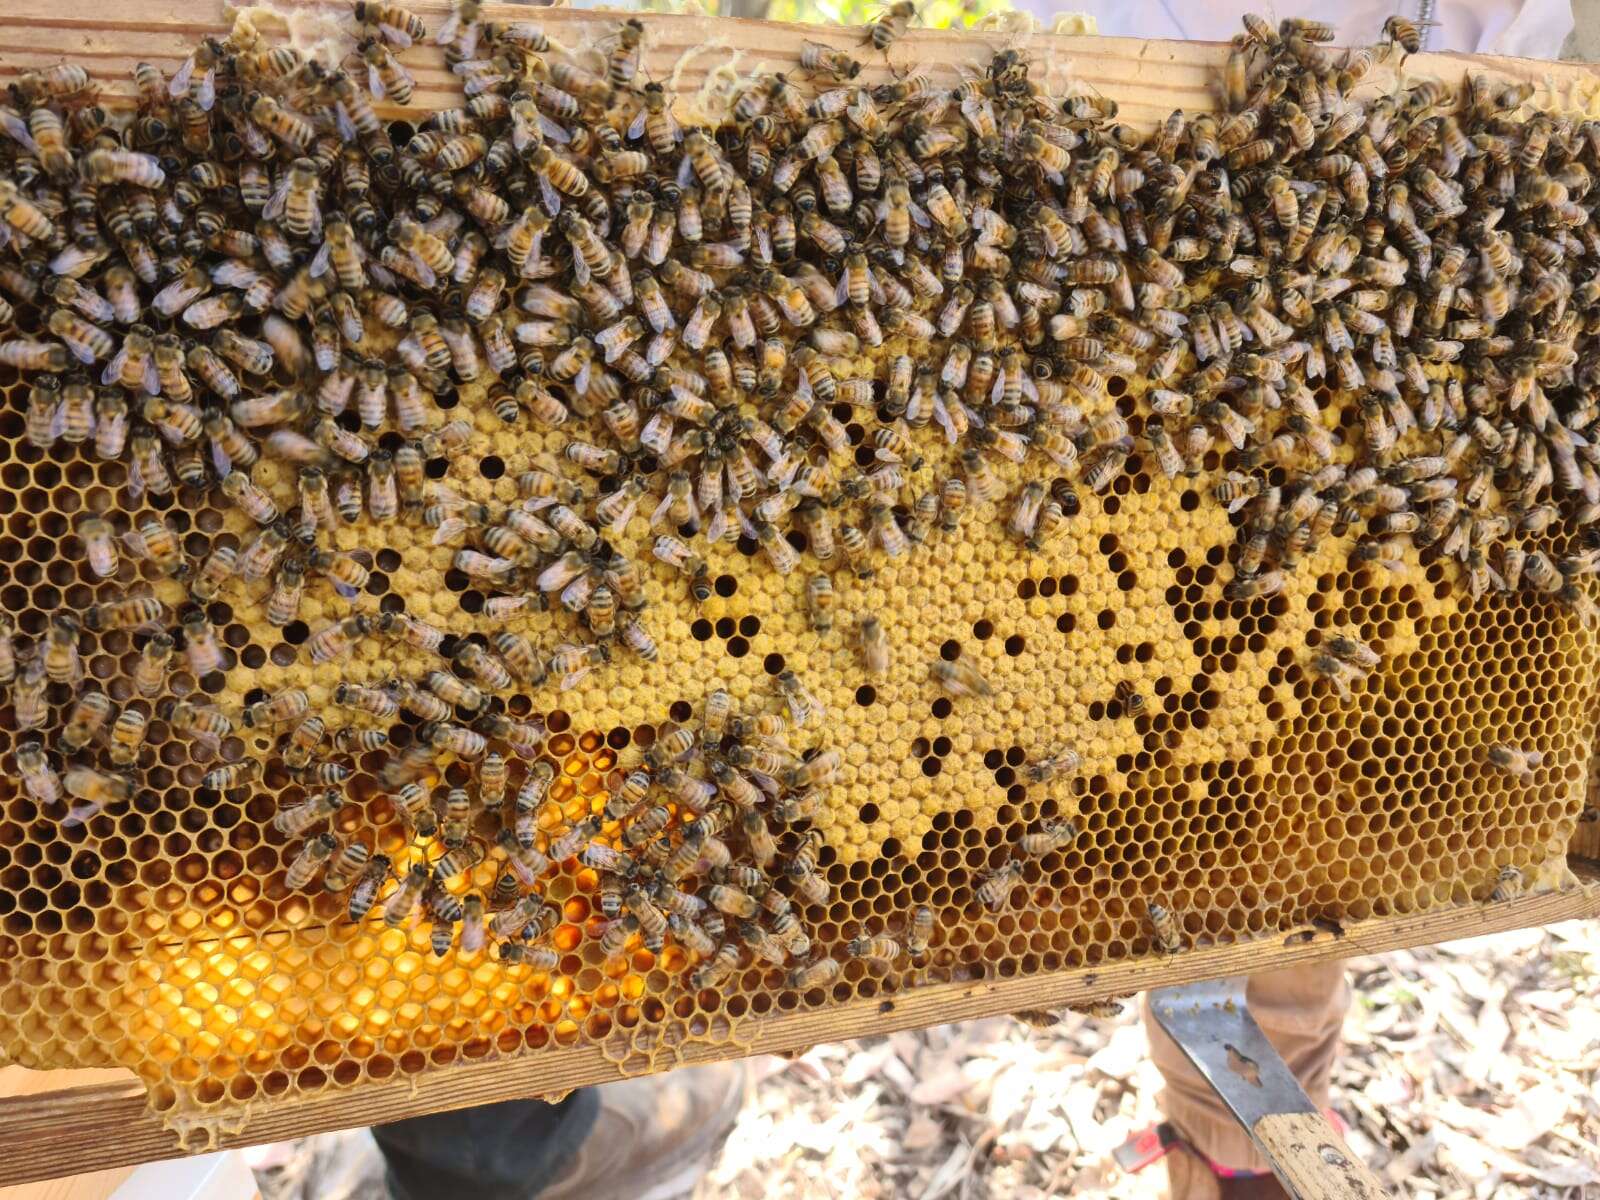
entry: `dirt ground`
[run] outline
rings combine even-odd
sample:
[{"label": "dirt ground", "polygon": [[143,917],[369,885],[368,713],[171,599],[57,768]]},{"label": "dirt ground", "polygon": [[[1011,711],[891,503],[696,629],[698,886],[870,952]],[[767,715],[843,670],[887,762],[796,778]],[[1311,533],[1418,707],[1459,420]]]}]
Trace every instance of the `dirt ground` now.
[{"label": "dirt ground", "polygon": [[[758,1058],[749,1102],[693,1200],[788,1200],[794,1198],[941,1200],[1079,1198],[1153,1200],[1163,1194],[1164,1172],[1158,1167],[1130,1177],[1117,1172],[1110,1155],[1128,1136],[1158,1120],[1159,1077],[1147,1059],[1144,1032],[1131,1005],[1120,1019],[1095,1021],[1070,1013],[1051,1029],[1034,1030],[1006,1017],[814,1048],[797,1059]],[[1423,1200],[1600,1200],[1600,922],[1569,923],[1350,961],[1356,991],[1334,1080],[1334,1103],[1351,1127],[1349,1143],[1388,1182]],[[259,1148],[252,1159],[265,1200],[378,1200],[385,1194],[371,1137],[359,1131]]]}]

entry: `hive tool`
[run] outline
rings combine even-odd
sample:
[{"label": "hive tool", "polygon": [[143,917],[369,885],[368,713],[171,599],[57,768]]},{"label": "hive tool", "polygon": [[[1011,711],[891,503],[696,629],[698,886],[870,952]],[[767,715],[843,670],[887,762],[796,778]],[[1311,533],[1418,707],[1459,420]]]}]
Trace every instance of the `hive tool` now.
[{"label": "hive tool", "polygon": [[1231,977],[1152,991],[1149,1006],[1157,1022],[1183,1051],[1246,1130],[1290,1195],[1300,1200],[1380,1200],[1388,1195],[1374,1175],[1345,1145],[1326,1116],[1318,1110],[1248,1011],[1244,977]]}]

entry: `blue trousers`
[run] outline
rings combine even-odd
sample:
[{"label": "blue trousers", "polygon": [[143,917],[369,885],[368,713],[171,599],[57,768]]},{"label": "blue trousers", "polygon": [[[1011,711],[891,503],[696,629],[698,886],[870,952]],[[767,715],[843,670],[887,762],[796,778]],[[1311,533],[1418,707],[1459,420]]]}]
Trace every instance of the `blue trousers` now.
[{"label": "blue trousers", "polygon": [[406,1119],[371,1129],[385,1160],[387,1185],[394,1200],[531,1200],[568,1165],[591,1130],[600,1108],[596,1088],[578,1089],[555,1105],[535,1100],[514,1100]]}]

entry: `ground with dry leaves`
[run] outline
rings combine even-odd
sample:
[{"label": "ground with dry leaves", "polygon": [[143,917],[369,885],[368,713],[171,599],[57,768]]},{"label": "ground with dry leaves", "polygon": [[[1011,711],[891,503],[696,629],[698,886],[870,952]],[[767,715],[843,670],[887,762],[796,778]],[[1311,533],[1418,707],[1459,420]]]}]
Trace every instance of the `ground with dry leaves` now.
[{"label": "ground with dry leaves", "polygon": [[[1010,1019],[993,1019],[816,1048],[795,1060],[757,1059],[752,1097],[694,1200],[786,1200],[799,1197],[1041,1200],[1052,1197],[1152,1200],[1163,1192],[1160,1168],[1130,1178],[1115,1171],[1109,1155],[1128,1135],[1157,1120],[1160,1079],[1146,1056],[1145,1034],[1131,1008],[1117,1021],[1092,1021],[1070,1013],[1051,1030],[1034,1031]],[[1600,922],[1570,922],[1351,961],[1356,993],[1334,1079],[1334,1103],[1351,1125],[1350,1144],[1389,1182],[1424,1200],[1597,1200],[1600,1185]],[[257,1151],[258,1175],[265,1200],[376,1200],[384,1194],[370,1138],[360,1132],[309,1139]]]}]

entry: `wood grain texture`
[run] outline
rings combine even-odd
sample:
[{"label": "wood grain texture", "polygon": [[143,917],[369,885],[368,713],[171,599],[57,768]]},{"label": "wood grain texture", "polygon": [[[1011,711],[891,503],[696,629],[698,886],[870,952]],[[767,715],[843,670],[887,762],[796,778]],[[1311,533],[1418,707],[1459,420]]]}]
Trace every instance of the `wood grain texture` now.
[{"label": "wood grain texture", "polygon": [[[946,85],[981,67],[995,50],[1011,46],[1028,52],[1038,73],[1055,91],[1096,91],[1117,100],[1123,121],[1147,130],[1176,108],[1192,111],[1215,108],[1215,78],[1228,50],[1224,44],[1053,35],[911,30],[882,56],[862,45],[860,32],[807,25],[642,13],[647,29],[646,75],[665,81],[687,54],[677,81],[681,89],[699,89],[711,70],[737,56],[736,69],[747,74],[759,67],[797,72],[800,47],[809,38],[849,51],[864,63],[863,81],[877,82],[913,68]],[[0,85],[12,83],[19,74],[70,59],[87,67],[109,98],[131,98],[130,72],[135,63],[146,60],[172,70],[201,35],[226,33],[230,20],[222,0],[130,0],[111,9],[79,0],[5,0],[0,20]],[[1456,83],[1468,69],[1554,86],[1558,103],[1572,85],[1595,78],[1586,65],[1452,54],[1422,54],[1405,61],[1406,79],[1440,78]],[[616,28],[617,16],[598,12],[486,4],[485,19],[533,21],[566,47],[592,47]],[[456,106],[461,97],[436,48],[424,45],[402,55],[418,81],[413,110]],[[328,20],[312,33],[339,26],[349,5],[277,0],[273,6],[303,24],[320,15]],[[451,6],[444,0],[418,0],[408,6],[436,29]],[[1373,92],[1394,87],[1393,71],[1380,65],[1363,86]],[[390,106],[382,110],[397,117],[408,111]],[[270,32],[270,20],[256,22]]]},{"label": "wood grain texture", "polygon": [[[1001,1014],[1023,1008],[1052,1008],[1095,998],[1235,974],[1250,974],[1313,961],[1369,954],[1565,920],[1600,916],[1600,872],[1575,862],[1578,885],[1565,891],[1522,896],[1502,904],[1452,908],[1355,923],[1338,933],[1309,929],[1269,940],[1194,949],[1170,958],[1137,960],[1040,977],[932,985],[821,1009],[771,1014],[759,1020],[748,1044],[688,1042],[680,1048],[682,1066],[753,1054],[796,1051],[820,1043]],[[265,1142],[502,1100],[552,1094],[617,1079],[617,1068],[591,1045],[434,1069],[412,1079],[286,1097],[225,1116],[221,1126],[190,1129],[186,1148],[147,1106],[137,1085],[104,1085],[14,1101],[0,1100],[0,1128],[7,1132],[6,1151],[0,1155],[0,1185],[47,1177],[65,1170],[88,1170]],[[62,1161],[62,1130],[70,1129],[74,1148],[69,1164]]]},{"label": "wood grain texture", "polygon": [[1320,1113],[1288,1113],[1269,1115],[1256,1124],[1252,1133],[1281,1180],[1297,1200],[1384,1200],[1389,1195],[1373,1173],[1349,1151],[1326,1117]]},{"label": "wood grain texture", "polygon": [[[85,1069],[81,1070],[35,1071],[17,1067],[2,1067],[0,1071],[0,1099],[11,1101],[42,1094],[57,1093],[65,1089],[93,1089],[133,1083],[132,1077],[127,1071]],[[106,1200],[133,1172],[133,1165],[125,1165],[53,1179],[0,1187],[0,1200]],[[69,1169],[78,1170],[75,1163]]]}]

